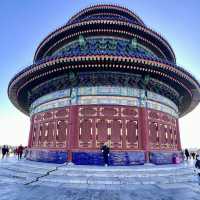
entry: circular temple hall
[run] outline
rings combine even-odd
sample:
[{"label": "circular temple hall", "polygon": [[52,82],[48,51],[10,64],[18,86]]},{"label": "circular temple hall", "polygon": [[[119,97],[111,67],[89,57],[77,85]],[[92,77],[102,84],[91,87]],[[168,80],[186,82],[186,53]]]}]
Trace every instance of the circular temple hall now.
[{"label": "circular temple hall", "polygon": [[111,151],[109,158],[110,165],[136,165],[148,162],[156,164],[166,164],[174,162],[174,156],[181,162],[182,158],[179,125],[179,118],[193,110],[199,104],[200,84],[191,74],[181,67],[177,66],[174,52],[169,43],[162,36],[145,25],[143,21],[133,12],[124,7],[113,5],[96,5],[84,9],[69,19],[67,23],[49,34],[38,46],[34,56],[33,64],[27,67],[15,75],[11,80],[8,87],[8,95],[12,103],[22,112],[30,117],[30,130],[28,144],[29,151],[27,158],[31,160],[58,163],[72,162],[79,165],[104,165],[100,148],[106,141]]}]

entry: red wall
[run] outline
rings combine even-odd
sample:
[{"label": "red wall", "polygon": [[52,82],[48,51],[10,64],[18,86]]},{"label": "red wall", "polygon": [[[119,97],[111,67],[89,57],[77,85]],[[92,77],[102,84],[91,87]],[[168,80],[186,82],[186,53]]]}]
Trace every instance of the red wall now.
[{"label": "red wall", "polygon": [[70,153],[72,151],[94,150],[99,149],[104,142],[108,142],[112,150],[128,151],[130,150],[150,152],[151,151],[172,151],[181,150],[180,137],[178,125],[178,120],[167,114],[155,110],[128,106],[111,106],[90,105],[86,106],[73,106],[60,109],[55,109],[36,114],[31,119],[31,125],[29,139],[29,148],[50,149],[64,149]]}]

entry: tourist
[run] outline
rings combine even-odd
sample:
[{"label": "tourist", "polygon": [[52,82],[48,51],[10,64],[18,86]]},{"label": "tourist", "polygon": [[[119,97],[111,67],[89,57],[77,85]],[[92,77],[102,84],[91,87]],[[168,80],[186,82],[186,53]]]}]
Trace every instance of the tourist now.
[{"label": "tourist", "polygon": [[9,148],[10,147],[6,146],[6,157],[10,156],[9,155]]},{"label": "tourist", "polygon": [[193,159],[194,161],[195,159],[196,153],[194,152],[192,152],[191,155]]},{"label": "tourist", "polygon": [[198,154],[196,157],[196,161],[195,166],[198,177],[198,180],[200,186],[200,158]]},{"label": "tourist", "polygon": [[16,154],[17,150],[15,147],[13,151],[14,156],[18,154],[17,153]]},{"label": "tourist", "polygon": [[175,164],[179,164],[181,162],[179,156],[175,153],[174,152],[172,159],[172,163]]},{"label": "tourist", "polygon": [[103,154],[104,162],[105,166],[108,166],[109,164],[108,160],[110,149],[105,142],[104,144],[101,148],[101,150]]},{"label": "tourist", "polygon": [[187,161],[189,159],[190,155],[190,154],[188,150],[189,149],[185,149],[185,154]]},{"label": "tourist", "polygon": [[2,160],[6,154],[7,150],[5,144],[2,148]]},{"label": "tourist", "polygon": [[28,149],[27,145],[24,149],[24,158],[26,158],[28,154]]},{"label": "tourist", "polygon": [[14,150],[14,155],[17,156],[18,154],[18,150],[17,146]]},{"label": "tourist", "polygon": [[24,149],[22,145],[20,145],[17,149],[18,160],[21,160],[23,152],[23,148]]}]

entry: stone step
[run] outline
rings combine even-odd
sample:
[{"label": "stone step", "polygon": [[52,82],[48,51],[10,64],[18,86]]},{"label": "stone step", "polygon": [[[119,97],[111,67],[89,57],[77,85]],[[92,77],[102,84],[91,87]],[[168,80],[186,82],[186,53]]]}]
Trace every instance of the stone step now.
[{"label": "stone step", "polygon": [[52,185],[57,184],[63,185],[64,184],[82,185],[82,184],[87,185],[129,185],[148,184],[168,184],[179,183],[196,182],[198,178],[193,175],[181,177],[182,176],[171,177],[173,176],[167,177],[168,176],[162,177],[150,177],[132,178],[128,177],[130,178],[104,177],[84,177],[86,176],[74,177],[67,176],[61,177],[50,176],[52,175],[41,178],[39,181],[42,185],[42,183],[47,183]]},{"label": "stone step", "polygon": [[88,177],[92,176],[101,177],[101,176],[108,177],[137,177],[156,176],[162,176],[181,175],[186,175],[195,173],[190,169],[186,169],[166,170],[148,171],[150,170],[144,171],[135,171],[134,169],[126,171],[127,170],[122,171],[110,170],[108,171],[104,170],[104,171],[96,169],[97,170],[86,170],[82,169],[76,170],[69,168],[64,168],[66,169],[60,168],[59,169],[59,170],[54,171],[50,174],[61,176],[65,175],[68,176],[84,176]]},{"label": "stone step", "polygon": [[[43,163],[39,165],[35,162],[31,162],[33,164],[19,163],[12,165],[1,165],[1,169],[15,172],[28,173],[44,174],[48,172],[48,171],[52,171],[55,170],[55,174],[60,175],[66,174],[67,175],[76,175],[85,174],[88,176],[92,175],[101,176],[102,174],[106,174],[106,176],[113,175],[121,176],[123,174],[129,176],[137,176],[138,174],[142,175],[151,174],[157,174],[155,175],[164,174],[170,175],[172,174],[181,172],[181,174],[186,173],[186,174],[191,172],[193,168],[184,167],[183,165],[177,166],[178,165],[172,166],[145,166],[123,167],[111,167],[89,166],[77,166],[55,165],[51,165],[53,164],[47,165],[47,166]],[[56,170],[58,168],[60,170]]]},{"label": "stone step", "polygon": [[118,174],[112,174],[111,176],[107,176],[107,174],[103,173],[104,174],[99,174],[96,176],[97,174],[83,174],[81,173],[72,175],[58,174],[60,175],[55,174],[60,170],[52,172],[48,175],[44,174],[28,173],[19,173],[7,171],[3,171],[0,173],[0,177],[6,180],[8,179],[8,182],[13,181],[9,180],[9,179],[13,179],[14,182],[28,183],[37,181],[37,179],[51,183],[52,182],[56,182],[68,184],[107,184],[105,185],[114,184],[144,184],[165,183],[185,182],[189,182],[194,179],[194,174],[192,173],[187,173],[172,174],[168,173],[155,175],[156,174],[138,174],[133,176],[122,174],[119,177]]},{"label": "stone step", "polygon": [[60,170],[66,171],[70,170],[77,171],[91,172],[92,171],[96,172],[97,171],[103,171],[110,172],[108,171],[117,172],[133,172],[131,171],[140,172],[148,172],[146,171],[152,172],[156,172],[160,170],[163,171],[175,170],[184,169],[188,170],[193,169],[186,166],[182,165],[166,165],[160,166],[154,165],[148,166],[150,165],[131,166],[127,167],[128,166],[110,166],[106,167],[102,166],[88,166],[74,165],[70,166],[62,165],[64,166],[60,167]]},{"label": "stone step", "polygon": [[182,181],[189,182],[193,181],[195,174],[191,169],[187,169],[168,171],[164,171],[160,170],[156,173],[149,173],[149,171],[146,172],[142,171],[143,172],[136,171],[138,172],[132,171],[126,172],[110,171],[108,172],[104,170],[105,171],[100,171],[96,170],[94,174],[94,169],[92,172],[83,170],[83,172],[81,169],[78,171],[70,169],[69,170],[61,168],[57,170],[52,172],[47,176],[44,177],[40,180],[44,181],[55,182],[75,184],[130,184],[144,184],[165,183],[169,183],[178,182]]},{"label": "stone step", "polygon": [[159,170],[155,171],[155,170],[150,171],[148,170],[146,171],[142,170],[142,171],[131,169],[133,170],[118,171],[109,169],[109,171],[106,171],[107,168],[102,170],[102,169],[97,168],[90,171],[79,167],[79,168],[78,172],[76,167],[73,168],[63,167],[57,169],[55,168],[44,169],[42,168],[28,169],[26,170],[12,166],[13,167],[5,168],[1,169],[0,174],[0,176],[9,177],[14,177],[31,179],[32,180],[45,175],[46,174],[51,174],[47,176],[52,177],[56,179],[58,179],[61,177],[66,177],[65,179],[69,178],[70,177],[74,178],[85,177],[85,178],[92,177],[101,177],[116,178],[114,177],[121,178],[141,178],[145,177],[149,178],[164,177],[169,177],[180,176],[184,177],[189,175],[193,175],[195,173],[190,169],[188,169],[184,168],[180,170],[181,169],[165,170]]},{"label": "stone step", "polygon": [[10,183],[18,183],[36,185],[40,184],[45,185],[51,185],[52,187],[56,185],[69,186],[69,185],[73,186],[86,188],[105,187],[121,187],[125,185],[129,185],[162,184],[184,183],[194,182],[198,181],[193,169],[194,168],[183,165],[162,165],[164,166],[149,165],[126,167],[121,167],[85,166],[75,166],[59,165],[42,163],[26,161],[12,163],[1,163],[0,168],[0,176],[1,182]]}]

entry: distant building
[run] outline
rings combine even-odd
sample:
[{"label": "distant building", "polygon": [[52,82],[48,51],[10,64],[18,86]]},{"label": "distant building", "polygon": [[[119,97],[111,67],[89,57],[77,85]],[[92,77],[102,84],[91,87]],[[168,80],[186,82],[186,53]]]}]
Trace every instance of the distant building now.
[{"label": "distant building", "polygon": [[199,102],[200,86],[197,80],[188,72],[176,65],[175,55],[170,45],[161,35],[147,27],[135,13],[123,7],[112,5],[97,5],[85,9],[73,16],[67,23],[50,34],[40,43],[35,53],[33,64],[15,75],[9,83],[8,95],[13,104],[22,112],[30,116],[31,122],[30,132],[28,145],[30,149],[28,158],[34,160],[63,163],[70,160],[76,164],[102,164],[102,158],[99,149],[103,143],[108,142],[111,148],[110,165],[126,165],[143,164],[150,161],[157,164],[172,163],[174,155],[181,157],[181,145],[178,118],[185,115],[196,107]]}]

